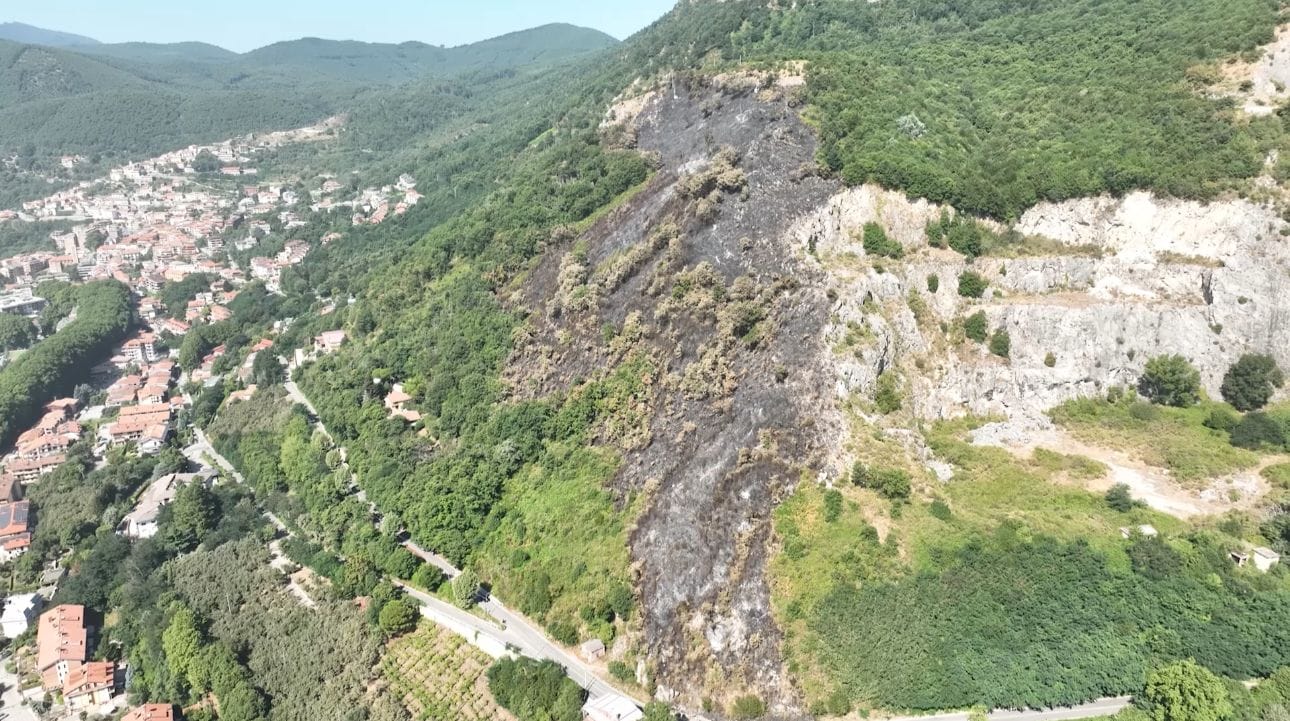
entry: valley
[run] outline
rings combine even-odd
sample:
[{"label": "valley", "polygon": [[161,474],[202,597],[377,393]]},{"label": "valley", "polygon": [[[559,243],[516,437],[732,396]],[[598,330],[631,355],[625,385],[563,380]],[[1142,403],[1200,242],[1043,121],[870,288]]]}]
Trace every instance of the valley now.
[{"label": "valley", "polygon": [[[1290,272],[1286,37],[1290,11],[1268,0],[886,3],[686,0],[623,43],[587,29],[554,24],[456,48],[300,39],[240,54],[198,45],[101,44],[5,25],[0,47],[0,377],[0,520],[0,563],[18,716],[255,721],[499,718],[520,721],[835,719],[1276,721],[1290,702],[1290,415],[1290,309],[1280,290]],[[49,663],[56,623],[87,640]],[[138,124],[111,110],[135,99]]]}]

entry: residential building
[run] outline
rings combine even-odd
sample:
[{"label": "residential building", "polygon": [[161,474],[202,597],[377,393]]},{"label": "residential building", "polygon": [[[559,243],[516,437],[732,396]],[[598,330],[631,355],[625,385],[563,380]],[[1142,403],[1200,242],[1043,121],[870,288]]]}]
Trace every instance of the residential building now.
[{"label": "residential building", "polygon": [[414,399],[405,392],[402,384],[396,383],[389,394],[384,398],[384,403],[392,416],[400,417],[411,423],[415,423],[421,420],[421,414],[406,405]]},{"label": "residential building", "polygon": [[5,467],[5,471],[10,474],[23,484],[29,484],[38,481],[40,477],[49,473],[56,469],[66,458],[61,455],[47,457],[33,460],[24,459],[12,462]]},{"label": "residential building", "polygon": [[42,613],[39,617],[37,629],[37,653],[36,670],[41,676],[44,689],[50,691],[62,688],[73,668],[78,668],[88,661],[93,639],[92,628],[88,625],[83,605],[63,604]]},{"label": "residential building", "polygon": [[314,338],[314,347],[316,352],[325,354],[334,352],[342,346],[347,337],[346,331],[341,330],[335,330],[322,333]]},{"label": "residential building", "polygon": [[182,485],[195,482],[206,483],[208,476],[199,474],[168,474],[157,479],[150,484],[134,508],[121,522],[120,531],[123,535],[133,538],[149,538],[155,536],[158,530],[158,520],[162,509],[173,501]]},{"label": "residential building", "polygon": [[29,548],[31,536],[29,523],[30,517],[30,501],[21,501],[0,503],[0,561],[9,561],[25,552]]},{"label": "residential building", "polygon": [[116,692],[120,675],[116,663],[109,661],[83,663],[71,668],[63,684],[63,702],[70,711],[79,711],[102,705],[108,702]]}]

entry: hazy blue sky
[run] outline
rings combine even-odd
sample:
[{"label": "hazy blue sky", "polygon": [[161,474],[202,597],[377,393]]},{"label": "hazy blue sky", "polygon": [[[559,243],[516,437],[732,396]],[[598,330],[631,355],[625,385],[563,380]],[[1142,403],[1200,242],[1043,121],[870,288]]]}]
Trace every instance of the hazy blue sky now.
[{"label": "hazy blue sky", "polygon": [[3,0],[0,4],[0,22],[14,21],[93,37],[105,42],[141,41],[162,42],[200,40],[241,52],[277,41],[308,36],[378,42],[420,41],[433,44],[458,45],[551,22],[565,22],[596,28],[621,39],[642,28],[669,10],[677,0],[371,0],[362,3],[351,0]]}]

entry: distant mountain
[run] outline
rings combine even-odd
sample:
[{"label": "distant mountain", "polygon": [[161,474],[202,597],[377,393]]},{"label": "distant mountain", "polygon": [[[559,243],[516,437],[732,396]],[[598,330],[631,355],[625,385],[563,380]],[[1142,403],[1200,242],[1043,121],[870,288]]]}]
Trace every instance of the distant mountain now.
[{"label": "distant mountain", "polygon": [[214,45],[198,42],[188,42],[161,44],[155,43],[128,42],[75,47],[76,51],[97,56],[148,62],[227,62],[235,60],[240,56],[236,53]]},{"label": "distant mountain", "polygon": [[21,23],[9,22],[0,24],[0,39],[27,44],[43,45],[53,47],[83,47],[99,45],[99,41],[88,37],[41,28]]},{"label": "distant mountain", "polygon": [[[278,43],[241,55],[203,43],[154,44],[146,43],[103,44],[65,47],[0,40],[0,152],[32,144],[43,152],[92,154],[110,151],[147,155],[198,141],[221,139],[235,134],[307,124],[334,113],[351,112],[408,84],[426,81],[434,94],[435,83],[469,75],[478,78],[516,71],[533,72],[618,44],[605,33],[567,25],[549,25],[451,49],[422,43],[380,44],[310,38]],[[410,117],[422,114],[411,108]]]}]

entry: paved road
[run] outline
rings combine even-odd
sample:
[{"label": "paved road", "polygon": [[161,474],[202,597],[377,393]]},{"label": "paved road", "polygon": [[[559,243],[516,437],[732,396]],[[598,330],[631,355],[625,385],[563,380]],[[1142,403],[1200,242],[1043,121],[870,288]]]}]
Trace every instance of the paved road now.
[{"label": "paved road", "polygon": [[[544,634],[536,630],[524,619],[506,609],[494,599],[484,600],[478,607],[498,622],[488,621],[434,597],[395,581],[409,596],[425,606],[478,634],[517,651],[520,655],[541,660],[550,660],[564,667],[569,676],[593,698],[611,694],[627,696],[600,678],[581,661],[547,639]],[[632,700],[643,707],[644,702],[638,699]]]},{"label": "paved road", "polygon": [[37,721],[37,715],[31,707],[22,704],[22,696],[17,686],[19,677],[3,668],[3,663],[0,663],[0,684],[3,688],[3,693],[0,697],[0,721]]},{"label": "paved road", "polygon": [[[1130,705],[1131,696],[1099,699],[1079,706],[1041,710],[1029,710],[1019,711],[1003,710],[990,712],[987,716],[991,721],[1073,721],[1115,715]],[[950,712],[932,715],[895,717],[886,721],[968,721],[969,712]]]},{"label": "paved road", "polygon": [[[587,690],[592,698],[608,694],[627,695],[599,677],[595,670],[547,638],[546,634],[520,614],[513,612],[491,596],[480,603],[479,608],[498,622],[501,627],[396,581],[414,600],[476,633],[516,649],[524,656],[556,662],[565,668],[570,678]],[[1066,721],[1114,715],[1129,705],[1129,697],[1120,697],[1099,700],[1075,707],[1049,710],[997,711],[987,714],[990,721]],[[446,559],[409,541],[402,543],[408,550],[441,570],[450,578],[461,572]],[[969,715],[966,711],[914,717],[898,717],[889,721],[967,721]],[[305,407],[317,418],[317,414],[312,404],[293,381],[284,384],[291,399]],[[330,438],[330,434],[319,418],[318,425]],[[637,705],[644,706],[643,700],[632,698]]]}]

